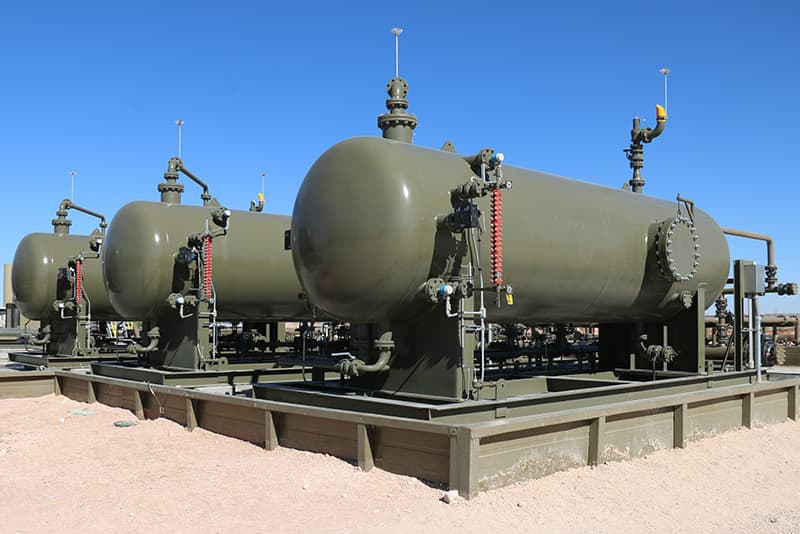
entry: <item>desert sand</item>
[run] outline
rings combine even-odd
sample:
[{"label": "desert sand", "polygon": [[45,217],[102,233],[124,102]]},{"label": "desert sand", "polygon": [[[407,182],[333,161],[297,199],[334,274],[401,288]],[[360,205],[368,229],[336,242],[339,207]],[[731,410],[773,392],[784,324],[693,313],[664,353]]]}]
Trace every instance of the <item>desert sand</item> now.
[{"label": "desert sand", "polygon": [[[635,532],[800,532],[800,451],[800,424],[790,421],[769,427],[733,432],[691,443],[687,449],[659,451],[640,459],[572,470],[445,504],[440,500],[445,489],[376,469],[366,473],[341,458],[282,448],[269,452],[255,445],[200,430],[189,431],[167,420],[140,421],[126,429],[114,426],[115,421],[137,421],[130,412],[97,404],[82,404],[63,397],[49,396],[35,399],[0,400],[0,532],[330,532],[334,533],[385,532]],[[70,410],[90,410],[85,416]]]}]

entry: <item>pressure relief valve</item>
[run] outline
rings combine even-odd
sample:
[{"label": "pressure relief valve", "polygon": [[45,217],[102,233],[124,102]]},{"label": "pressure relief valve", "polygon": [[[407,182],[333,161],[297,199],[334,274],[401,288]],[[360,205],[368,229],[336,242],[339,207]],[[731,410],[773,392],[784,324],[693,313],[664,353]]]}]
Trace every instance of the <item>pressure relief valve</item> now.
[{"label": "pressure relief valve", "polygon": [[649,143],[663,132],[667,118],[666,109],[662,106],[656,104],[656,119],[657,125],[655,129],[645,128],[640,128],[640,117],[634,117],[631,133],[631,143],[628,149],[624,149],[626,156],[630,163],[630,167],[633,171],[632,177],[626,185],[629,190],[635,193],[641,193],[645,184],[645,180],[641,175],[641,170],[644,166],[644,149],[643,144]]}]

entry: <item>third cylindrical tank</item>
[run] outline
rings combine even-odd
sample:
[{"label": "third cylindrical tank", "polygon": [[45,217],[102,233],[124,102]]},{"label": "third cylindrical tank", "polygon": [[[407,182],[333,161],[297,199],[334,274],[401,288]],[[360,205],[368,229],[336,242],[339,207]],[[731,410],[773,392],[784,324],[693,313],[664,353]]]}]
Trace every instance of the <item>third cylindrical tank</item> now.
[{"label": "third cylindrical tank", "polygon": [[[25,317],[36,320],[46,319],[54,313],[54,302],[65,297],[60,290],[59,269],[66,269],[71,259],[90,249],[90,235],[72,235],[65,233],[33,233],[25,236],[18,245],[13,261],[12,282],[17,304]],[[97,320],[111,320],[120,318],[111,305],[104,286],[101,262],[99,258],[88,258],[83,263],[82,268],[83,294],[89,303],[92,317]]]}]

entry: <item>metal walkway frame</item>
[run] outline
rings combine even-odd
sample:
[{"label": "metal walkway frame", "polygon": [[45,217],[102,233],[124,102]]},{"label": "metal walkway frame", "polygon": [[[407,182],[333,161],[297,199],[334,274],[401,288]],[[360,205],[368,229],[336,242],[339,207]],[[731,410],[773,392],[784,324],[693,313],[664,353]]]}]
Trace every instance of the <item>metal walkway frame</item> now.
[{"label": "metal walkway frame", "polygon": [[689,442],[739,428],[773,424],[798,417],[798,378],[724,385],[724,381],[695,391],[651,396],[645,399],[617,400],[592,406],[519,417],[505,417],[473,423],[432,421],[217,394],[202,391],[57,370],[36,372],[12,372],[0,374],[0,398],[38,396],[53,393],[83,402],[104,404],[128,409],[141,419],[167,418],[190,429],[199,428],[251,442],[270,450],[280,446],[328,453],[354,462],[365,471],[376,467],[446,485],[468,499],[482,491],[576,467],[643,456],[661,448],[685,447]]}]

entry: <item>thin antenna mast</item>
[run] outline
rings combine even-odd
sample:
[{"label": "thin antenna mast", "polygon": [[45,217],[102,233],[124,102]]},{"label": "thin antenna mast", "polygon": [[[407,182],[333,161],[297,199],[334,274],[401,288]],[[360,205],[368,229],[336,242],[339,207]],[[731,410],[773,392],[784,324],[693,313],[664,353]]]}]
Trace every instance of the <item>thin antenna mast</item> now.
[{"label": "thin antenna mast", "polygon": [[390,30],[395,35],[395,78],[399,77],[399,35],[403,32],[403,28],[395,27]]},{"label": "thin antenna mast", "polygon": [[667,79],[670,72],[670,68],[662,68],[658,71],[664,75],[664,105],[665,111],[668,111],[668,104],[667,100],[668,96],[668,83]]},{"label": "thin antenna mast", "polygon": [[71,177],[71,191],[70,200],[74,202],[74,193],[75,175],[77,174],[75,170],[70,170],[69,173]]},{"label": "thin antenna mast", "polygon": [[178,129],[178,155],[179,159],[181,157],[182,147],[182,127],[184,123],[184,121],[180,119],[176,120],[176,122]]},{"label": "thin antenna mast", "polygon": [[265,177],[267,173],[264,171],[262,171],[261,174],[261,192],[263,196],[265,189]]}]

